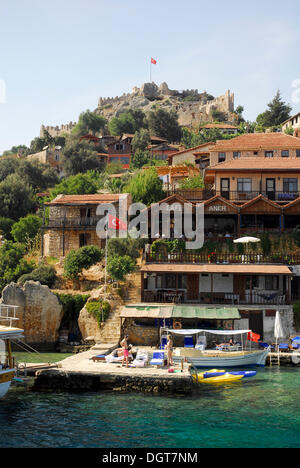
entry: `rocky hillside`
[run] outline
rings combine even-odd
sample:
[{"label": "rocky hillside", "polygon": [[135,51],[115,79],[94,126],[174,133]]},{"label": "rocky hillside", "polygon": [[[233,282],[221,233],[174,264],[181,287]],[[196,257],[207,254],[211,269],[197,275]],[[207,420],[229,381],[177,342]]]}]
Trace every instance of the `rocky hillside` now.
[{"label": "rocky hillside", "polygon": [[109,119],[122,113],[131,108],[137,109],[141,109],[146,113],[159,106],[169,111],[174,109],[178,114],[179,124],[182,126],[196,126],[204,122],[214,121],[212,114],[213,111],[223,112],[227,121],[234,123],[236,118],[234,111],[234,94],[228,91],[223,95],[216,98],[205,91],[201,93],[196,90],[187,90],[181,91],[169,89],[167,83],[162,83],[159,87],[153,82],[151,83],[144,83],[140,88],[134,87],[132,93],[124,94],[119,97],[106,98],[100,97],[97,108],[95,112]]}]

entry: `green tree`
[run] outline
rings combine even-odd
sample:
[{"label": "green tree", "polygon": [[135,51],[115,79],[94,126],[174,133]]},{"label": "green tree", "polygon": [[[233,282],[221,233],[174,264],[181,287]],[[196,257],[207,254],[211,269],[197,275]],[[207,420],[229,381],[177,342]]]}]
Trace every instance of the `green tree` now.
[{"label": "green tree", "polygon": [[21,177],[16,174],[12,174],[0,183],[0,216],[17,220],[21,217],[25,216],[31,212],[33,212],[37,205],[32,189]]},{"label": "green tree", "polygon": [[113,117],[108,123],[108,127],[111,134],[115,136],[121,135],[124,133],[128,133],[133,134],[138,131],[142,128],[147,128],[147,123],[145,114],[142,110],[138,109],[130,109],[127,111],[122,113],[118,116]]},{"label": "green tree", "polygon": [[13,281],[17,281],[19,277],[27,273],[29,273],[33,270],[34,266],[33,262],[29,263],[24,259],[25,251],[25,247],[20,244],[16,244],[10,241],[6,241],[0,248],[0,292],[8,284]]},{"label": "green tree", "polygon": [[39,281],[41,284],[46,285],[50,288],[52,288],[57,278],[56,271],[54,267],[49,265],[40,265],[31,272],[25,274],[20,277],[19,276],[18,282],[23,284],[27,281]]},{"label": "green tree", "polygon": [[11,233],[13,237],[16,242],[25,243],[29,239],[34,239],[40,231],[42,224],[42,219],[36,215],[30,214],[22,218],[12,226]]},{"label": "green tree", "polygon": [[197,176],[187,178],[180,183],[180,188],[186,190],[193,189],[204,188],[205,185],[203,179],[201,175],[197,175]]},{"label": "green tree", "polygon": [[134,202],[139,202],[143,203],[148,206],[153,203],[157,202],[162,199],[166,197],[162,187],[162,182],[157,175],[155,168],[149,168],[134,175],[127,185],[124,188],[124,192],[131,194]]},{"label": "green tree", "polygon": [[148,120],[148,127],[151,135],[167,139],[170,142],[179,142],[181,138],[182,133],[178,121],[178,116],[176,112],[172,110],[169,112],[161,108],[159,108],[149,112],[147,120]]},{"label": "green tree", "polygon": [[93,265],[99,262],[104,256],[103,250],[95,246],[87,246],[74,250],[70,251],[66,257],[64,263],[64,273],[67,278],[75,281],[79,279],[83,269],[88,269]]},{"label": "green tree", "polygon": [[292,109],[290,105],[286,104],[283,100],[281,96],[280,90],[278,90],[275,96],[272,101],[268,105],[266,111],[258,115],[256,121],[258,127],[260,127],[264,130],[267,128],[281,127],[280,126],[282,123],[290,118]]},{"label": "green tree", "polygon": [[78,195],[85,194],[91,194],[96,193],[99,188],[100,184],[100,175],[95,171],[88,171],[84,174],[80,173],[70,176],[64,179],[51,190],[51,200],[55,198],[58,194]]},{"label": "green tree", "polygon": [[1,217],[0,218],[0,230],[2,237],[3,235],[6,240],[13,240],[11,233],[12,226],[13,226],[15,222],[16,221],[9,218]]},{"label": "green tree", "polygon": [[103,163],[99,159],[98,154],[94,146],[92,146],[88,143],[83,141],[79,142],[79,139],[69,138],[64,148],[62,155],[62,165],[65,172],[67,176],[73,175],[86,172],[89,170],[103,170]]},{"label": "green tree", "polygon": [[150,159],[150,154],[148,151],[144,150],[136,150],[134,154],[132,154],[130,163],[130,167],[133,169],[138,169],[142,168],[145,165],[150,163],[151,157]]},{"label": "green tree", "polygon": [[81,113],[79,117],[77,125],[73,128],[72,133],[77,136],[82,136],[91,133],[95,135],[105,128],[107,121],[104,117],[97,114],[88,110]]},{"label": "green tree", "polygon": [[116,280],[123,280],[127,274],[131,273],[135,270],[136,266],[136,262],[132,258],[127,255],[123,256],[118,256],[110,257],[107,262],[107,270],[110,277]]},{"label": "green tree", "polygon": [[150,144],[150,135],[148,130],[143,128],[138,131],[136,131],[132,140],[132,152],[134,153],[137,151],[146,151],[148,147]]}]

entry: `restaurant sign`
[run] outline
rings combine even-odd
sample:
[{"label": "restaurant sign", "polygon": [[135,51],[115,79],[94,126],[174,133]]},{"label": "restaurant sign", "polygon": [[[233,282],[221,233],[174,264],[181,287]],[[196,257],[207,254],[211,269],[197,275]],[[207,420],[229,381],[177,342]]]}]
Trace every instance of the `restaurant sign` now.
[{"label": "restaurant sign", "polygon": [[227,206],[225,205],[213,205],[208,208],[209,213],[210,212],[226,212],[227,210]]}]

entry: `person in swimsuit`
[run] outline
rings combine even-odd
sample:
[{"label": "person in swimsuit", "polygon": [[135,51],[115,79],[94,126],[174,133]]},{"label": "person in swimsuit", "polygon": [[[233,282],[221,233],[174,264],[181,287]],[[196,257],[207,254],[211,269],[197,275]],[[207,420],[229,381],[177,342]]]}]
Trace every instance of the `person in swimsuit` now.
[{"label": "person in swimsuit", "polygon": [[167,362],[168,366],[172,366],[173,364],[173,359],[172,355],[173,351],[173,341],[170,335],[169,334],[167,338],[168,340],[166,345],[167,355]]},{"label": "person in swimsuit", "polygon": [[122,367],[124,364],[125,361],[126,363],[126,367],[128,367],[128,359],[129,355],[128,342],[128,335],[125,335],[124,339],[122,340],[120,344],[122,347],[123,352]]}]

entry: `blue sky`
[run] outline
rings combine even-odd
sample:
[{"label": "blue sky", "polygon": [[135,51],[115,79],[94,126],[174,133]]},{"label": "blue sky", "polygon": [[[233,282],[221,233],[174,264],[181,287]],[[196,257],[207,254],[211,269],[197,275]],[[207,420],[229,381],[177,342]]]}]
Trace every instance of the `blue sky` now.
[{"label": "blue sky", "polygon": [[292,82],[300,78],[299,61],[299,30],[300,4],[298,0],[265,0],[246,2],[234,0],[208,2],[201,0],[73,0],[15,0],[11,2],[0,0],[0,82],[5,81],[6,101],[0,105],[0,152],[19,144],[29,144],[34,137],[39,135],[40,124],[55,125],[77,120],[79,113],[87,109],[95,110],[99,96],[108,97],[120,95],[149,80],[149,63],[151,55],[159,62],[153,68],[153,80],[159,84],[165,80],[171,89],[192,89],[204,90],[216,96],[221,95],[228,89],[235,93],[235,104],[244,106],[246,120],[254,120],[280,88],[284,100],[292,104],[294,112],[299,112],[300,104],[292,102]]}]

